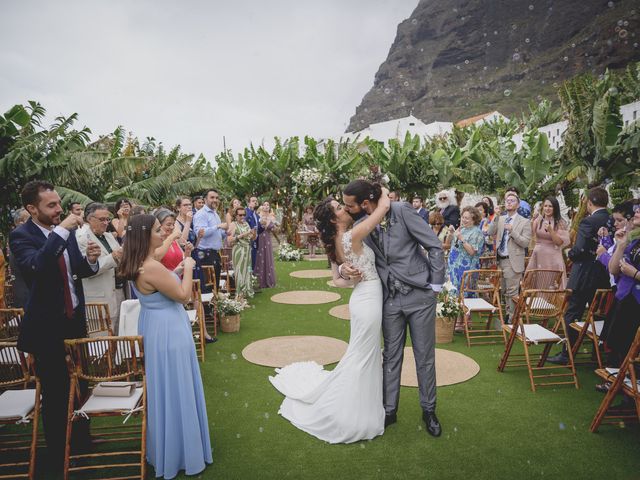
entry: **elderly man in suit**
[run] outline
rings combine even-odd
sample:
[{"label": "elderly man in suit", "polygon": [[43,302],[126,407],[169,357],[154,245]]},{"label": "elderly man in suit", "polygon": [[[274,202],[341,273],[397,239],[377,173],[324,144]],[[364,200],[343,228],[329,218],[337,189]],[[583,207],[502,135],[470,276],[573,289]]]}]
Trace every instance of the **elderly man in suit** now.
[{"label": "elderly man in suit", "polygon": [[76,237],[79,248],[82,254],[86,254],[88,244],[91,242],[100,246],[101,252],[98,262],[99,268],[97,275],[82,280],[86,302],[103,302],[108,304],[111,326],[114,334],[118,336],[118,323],[120,306],[125,297],[123,288],[124,282],[116,277],[116,271],[122,255],[122,249],[113,235],[106,231],[110,221],[110,213],[106,205],[99,203],[91,203],[85,208],[84,217],[87,223],[80,229],[76,230]]},{"label": "elderly man in suit", "polygon": [[457,204],[455,193],[456,192],[444,190],[437,193],[435,202],[437,207],[444,218],[444,227],[453,226],[456,230],[459,226],[460,222],[460,209]]},{"label": "elderly man in suit", "polygon": [[[100,254],[100,247],[92,242],[87,245],[86,258],[81,254],[73,231],[84,224],[82,218],[72,213],[61,221],[62,208],[60,198],[51,183],[44,181],[31,181],[26,184],[21,193],[22,202],[32,218],[11,232],[10,239],[13,254],[30,290],[18,339],[18,349],[32,354],[35,359],[35,367],[42,386],[42,416],[50,469],[60,471],[63,465],[66,433],[67,410],[70,384],[65,358],[64,339],[86,337],[86,326],[83,288],[81,279],[95,274],[98,270],[97,260]],[[73,449],[81,451],[89,447],[88,423],[79,422],[78,428],[74,428]]]},{"label": "elderly man in suit", "polygon": [[502,288],[507,301],[507,309],[509,318],[513,318],[515,307],[514,297],[518,294],[520,282],[525,268],[525,253],[531,239],[531,231],[530,220],[523,217],[517,212],[520,202],[518,195],[514,192],[506,192],[505,197],[505,205],[506,215],[497,215],[495,221],[490,224],[488,234],[495,237],[495,241],[498,266],[502,271]]},{"label": "elderly man in suit", "polygon": [[[567,285],[572,292],[564,318],[565,328],[568,333],[570,342],[576,341],[577,336],[573,329],[569,327],[570,323],[581,320],[586,306],[593,299],[596,289],[605,288],[610,288],[609,276],[604,266],[596,258],[596,251],[599,244],[598,231],[609,223],[609,214],[606,208],[608,204],[608,193],[604,188],[594,187],[587,192],[587,210],[589,215],[580,222],[574,246],[568,251],[568,257],[573,263]],[[563,365],[567,364],[569,360],[565,345],[560,353],[548,358],[549,362]]]},{"label": "elderly man in suit", "polygon": [[[441,290],[445,277],[444,256],[441,243],[431,228],[425,228],[424,222],[410,204],[403,202],[393,202],[385,219],[364,241],[375,253],[376,268],[383,284],[383,316],[382,327],[384,340],[383,363],[383,398],[386,415],[385,427],[396,422],[400,391],[400,377],[407,331],[409,326],[411,335],[419,388],[420,403],[427,432],[436,437],[441,435],[442,427],[435,413],[436,405],[435,351],[435,314],[437,293]],[[371,184],[364,180],[356,180],[349,183],[343,191],[344,209],[356,219],[376,209],[378,199]],[[359,274],[352,265],[342,264],[339,269],[340,276],[344,278]]]}]

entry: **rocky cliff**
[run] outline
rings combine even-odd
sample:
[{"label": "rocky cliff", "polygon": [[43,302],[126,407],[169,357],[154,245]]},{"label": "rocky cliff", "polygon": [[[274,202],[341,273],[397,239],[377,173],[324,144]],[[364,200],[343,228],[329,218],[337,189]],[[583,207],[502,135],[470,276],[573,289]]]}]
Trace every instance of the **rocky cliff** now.
[{"label": "rocky cliff", "polygon": [[453,121],[497,109],[507,115],[519,114],[530,101],[545,97],[557,100],[556,90],[561,81],[584,72],[602,73],[606,69],[624,68],[629,62],[640,60],[640,1],[630,0],[422,0],[409,18],[401,23],[387,58],[376,73],[373,87],[364,97],[346,131],[357,131],[372,123],[405,116],[411,112],[427,123],[434,120]]}]

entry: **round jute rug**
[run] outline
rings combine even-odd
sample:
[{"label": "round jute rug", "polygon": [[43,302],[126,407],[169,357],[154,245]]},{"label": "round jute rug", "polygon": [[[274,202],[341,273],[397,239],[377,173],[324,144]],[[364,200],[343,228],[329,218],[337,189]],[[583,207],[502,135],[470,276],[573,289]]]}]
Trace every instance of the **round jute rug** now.
[{"label": "round jute rug", "polygon": [[276,303],[300,305],[308,305],[329,303],[337,301],[341,298],[340,294],[333,292],[313,290],[300,290],[296,291],[290,291],[277,294],[271,297],[271,301]]},{"label": "round jute rug", "polygon": [[[474,377],[480,371],[480,367],[474,360],[467,356],[457,352],[435,348],[436,380],[437,386],[441,386],[450,385],[466,381]],[[404,357],[401,375],[401,386],[418,387],[415,363],[415,358],[411,347],[404,347]]]},{"label": "round jute rug", "polygon": [[311,279],[332,277],[333,273],[329,270],[324,270],[316,269],[314,270],[304,270],[294,271],[290,273],[290,277],[300,278]]},{"label": "round jute rug", "polygon": [[327,283],[328,286],[335,288],[354,288],[354,286],[342,287],[337,286],[334,282],[333,280],[329,280]]},{"label": "round jute rug", "polygon": [[322,365],[337,363],[346,351],[348,344],[340,339],[322,336],[280,336],[259,340],[248,345],[242,350],[242,356],[248,361],[255,364],[272,367],[282,367],[291,363],[301,361],[314,361]]},{"label": "round jute rug", "polygon": [[349,304],[345,304],[343,305],[339,305],[334,307],[329,310],[329,314],[334,317],[345,320],[350,320]]}]

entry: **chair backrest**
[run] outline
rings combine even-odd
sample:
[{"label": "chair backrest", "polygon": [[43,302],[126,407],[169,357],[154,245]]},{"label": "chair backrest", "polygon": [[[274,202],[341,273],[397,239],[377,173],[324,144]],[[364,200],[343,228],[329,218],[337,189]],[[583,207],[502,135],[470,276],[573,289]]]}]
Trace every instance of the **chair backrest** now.
[{"label": "chair backrest", "polygon": [[615,298],[611,289],[597,289],[591,302],[589,306],[588,318],[599,317],[606,317],[613,304],[614,298]]},{"label": "chair backrest", "polygon": [[121,337],[106,336],[100,337],[64,340],[67,353],[67,362],[70,374],[74,375],[80,380],[85,380],[90,382],[111,381],[132,381],[144,376],[144,354],[142,336]]},{"label": "chair backrest", "polygon": [[484,256],[480,256],[480,268],[483,269],[497,269],[497,259],[495,255],[488,255]]},{"label": "chair backrest", "polygon": [[563,272],[559,270],[543,269],[529,269],[531,270],[526,270],[523,278],[521,282],[521,291],[533,289],[558,290],[563,286],[561,285]]},{"label": "chair backrest", "polygon": [[[6,306],[9,307],[13,307],[14,297],[13,291],[14,293],[13,285],[10,280],[5,282],[4,287],[4,301]],[[7,271],[8,278],[10,279],[11,277]]]},{"label": "chair backrest", "polygon": [[6,308],[4,309],[0,309],[0,340],[7,341],[17,340],[19,329],[24,313],[23,308]]},{"label": "chair backrest", "polygon": [[530,289],[522,292],[517,309],[520,319],[525,323],[541,323],[545,324],[552,319],[562,322],[564,313],[570,293],[570,290],[541,289]]},{"label": "chair backrest", "polygon": [[0,343],[0,391],[18,386],[25,387],[30,380],[30,375],[25,354],[17,349],[17,342],[8,342],[4,341]]},{"label": "chair backrest", "polygon": [[202,270],[204,273],[204,277],[205,285],[213,291],[216,287],[216,279],[215,270],[213,266],[209,265],[203,265]]},{"label": "chair backrest", "polygon": [[86,303],[85,305],[87,332],[90,335],[99,333],[110,336],[113,336],[114,333],[111,328],[110,323],[110,315],[109,308],[107,303],[101,303],[95,302],[93,303]]},{"label": "chair backrest", "polygon": [[490,303],[494,301],[499,302],[499,291],[502,272],[500,270],[486,269],[480,269],[476,270],[468,270],[464,272],[460,285],[459,295],[461,302],[464,298],[477,297],[485,298]]}]

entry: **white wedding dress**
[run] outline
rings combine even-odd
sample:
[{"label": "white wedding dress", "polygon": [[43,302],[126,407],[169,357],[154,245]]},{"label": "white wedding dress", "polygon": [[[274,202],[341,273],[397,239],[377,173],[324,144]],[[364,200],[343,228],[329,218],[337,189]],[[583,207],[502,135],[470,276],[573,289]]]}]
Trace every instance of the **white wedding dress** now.
[{"label": "white wedding dress", "polygon": [[350,231],[343,235],[345,259],[363,272],[362,280],[355,286],[349,302],[351,321],[350,341],[346,352],[333,371],[327,371],[315,362],[298,362],[276,370],[277,376],[268,378],[276,388],[286,396],[278,412],[298,428],[328,443],[348,443],[370,439],[383,434],[385,414],[382,395],[381,325],[382,315],[382,287],[375,266],[375,253],[367,246],[363,244],[363,253],[359,256],[352,252]]}]

